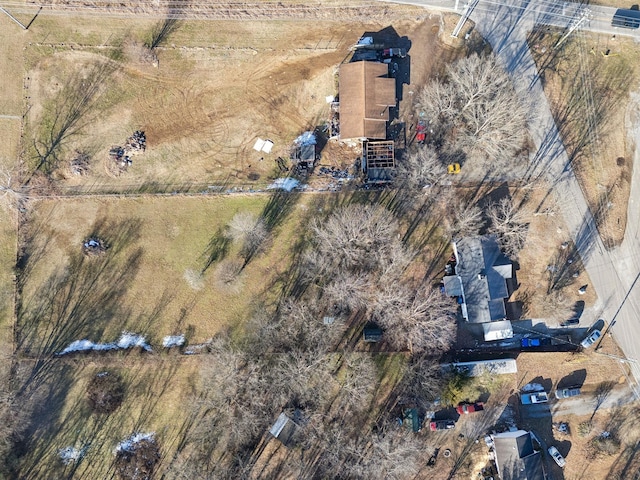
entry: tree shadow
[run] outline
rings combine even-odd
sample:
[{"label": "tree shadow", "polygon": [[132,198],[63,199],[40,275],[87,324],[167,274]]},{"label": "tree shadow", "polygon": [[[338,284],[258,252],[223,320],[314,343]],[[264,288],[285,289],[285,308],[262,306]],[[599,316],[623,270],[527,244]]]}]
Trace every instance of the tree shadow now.
[{"label": "tree shadow", "polygon": [[584,268],[581,258],[575,243],[572,241],[564,243],[561,248],[557,250],[547,268],[547,295],[552,292],[561,290],[573,284],[580,273]]},{"label": "tree shadow", "polygon": [[149,38],[145,45],[148,49],[152,50],[164,43],[168,38],[172,34],[180,28],[180,21],[175,18],[167,18],[154,25],[149,33],[150,38]]},{"label": "tree shadow", "polygon": [[586,369],[580,369],[572,372],[568,375],[560,379],[556,387],[557,389],[561,389],[575,387],[581,388],[585,382],[587,373]]},{"label": "tree shadow", "polygon": [[201,275],[204,275],[209,268],[215,263],[225,258],[229,250],[232,241],[226,236],[223,228],[219,227],[215,234],[211,238],[204,252],[200,256],[200,260],[204,260],[204,264],[201,270]]},{"label": "tree shadow", "polygon": [[[134,248],[127,254],[123,251],[127,241],[135,242],[138,234],[139,224],[133,220],[108,225],[109,236],[104,236],[112,246],[102,255],[88,257],[81,252],[81,244],[71,255],[66,265],[61,266],[33,289],[17,311],[16,332],[16,349],[26,356],[34,359],[29,381],[25,382],[24,387],[37,386],[46,381],[49,376],[48,370],[54,362],[54,355],[74,341],[89,338],[98,342],[106,331],[117,332],[127,323],[127,318],[118,314],[122,311],[121,302],[139,269],[143,252],[143,248]],[[93,232],[103,232],[99,223]]]},{"label": "tree shadow", "polygon": [[40,125],[33,140],[33,149],[35,153],[35,163],[34,168],[27,179],[25,185],[30,183],[36,172],[40,171],[48,175],[54,171],[60,163],[62,150],[69,140],[80,133],[88,124],[91,120],[90,112],[105,89],[105,83],[108,79],[118,68],[117,57],[120,52],[116,52],[107,59],[95,63],[85,70],[76,72],[64,82],[64,86],[59,94],[47,105]]}]

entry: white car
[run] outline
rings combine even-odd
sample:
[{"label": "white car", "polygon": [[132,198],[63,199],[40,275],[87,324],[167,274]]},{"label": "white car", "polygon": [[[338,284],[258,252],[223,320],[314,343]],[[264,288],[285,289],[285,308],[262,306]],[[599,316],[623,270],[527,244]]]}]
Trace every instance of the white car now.
[{"label": "white car", "polygon": [[548,452],[554,460],[559,467],[563,468],[566,464],[566,462],[564,458],[559,452],[555,446],[552,446],[548,448]]},{"label": "white car", "polygon": [[595,330],[581,342],[581,346],[586,349],[593,345],[601,336],[602,335],[600,331],[599,330]]}]

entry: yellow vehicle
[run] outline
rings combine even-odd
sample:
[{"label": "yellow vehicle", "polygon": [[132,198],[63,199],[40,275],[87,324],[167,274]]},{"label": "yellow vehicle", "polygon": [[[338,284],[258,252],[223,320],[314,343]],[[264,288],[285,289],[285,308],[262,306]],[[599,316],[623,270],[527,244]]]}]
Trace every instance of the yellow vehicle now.
[{"label": "yellow vehicle", "polygon": [[460,164],[458,163],[448,164],[447,170],[449,174],[459,174],[461,170]]}]

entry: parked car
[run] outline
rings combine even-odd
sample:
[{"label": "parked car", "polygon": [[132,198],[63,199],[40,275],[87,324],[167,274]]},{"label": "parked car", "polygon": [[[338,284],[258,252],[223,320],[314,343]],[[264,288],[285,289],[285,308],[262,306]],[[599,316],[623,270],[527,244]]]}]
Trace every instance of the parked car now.
[{"label": "parked car", "polygon": [[559,452],[555,446],[552,446],[548,448],[548,452],[554,460],[558,466],[562,468],[566,465],[566,461],[562,455]]},{"label": "parked car", "polygon": [[430,430],[432,431],[436,431],[454,429],[455,427],[455,422],[452,420],[442,420],[438,421],[434,421],[430,422]]},{"label": "parked car", "polygon": [[574,388],[576,387],[572,388],[558,389],[555,391],[555,395],[557,399],[562,399],[580,395],[581,391],[580,392],[580,388]]},{"label": "parked car", "polygon": [[547,345],[551,344],[551,339],[547,338],[521,338],[521,348],[533,348]]},{"label": "parked car", "polygon": [[581,346],[586,349],[593,345],[602,335],[602,334],[599,330],[595,330],[581,342]]},{"label": "parked car", "polygon": [[538,347],[541,345],[540,339],[538,338],[522,338],[521,341],[521,345],[523,348]]},{"label": "parked car", "polygon": [[481,402],[477,402],[472,404],[470,403],[463,403],[459,405],[456,409],[457,413],[461,415],[480,411],[484,410],[484,404]]},{"label": "parked car", "polygon": [[570,326],[579,324],[580,321],[579,318],[572,318],[560,323],[561,328],[562,327],[570,327]]},{"label": "parked car", "polygon": [[548,396],[546,392],[533,392],[531,393],[522,393],[520,396],[522,404],[526,405],[531,404],[535,404],[544,403],[548,402]]}]

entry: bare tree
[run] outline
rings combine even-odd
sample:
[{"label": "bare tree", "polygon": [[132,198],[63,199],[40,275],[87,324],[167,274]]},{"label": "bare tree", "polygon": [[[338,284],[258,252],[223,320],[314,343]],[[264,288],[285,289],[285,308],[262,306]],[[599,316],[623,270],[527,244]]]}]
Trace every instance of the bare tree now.
[{"label": "bare tree", "polygon": [[436,151],[433,147],[421,145],[410,150],[399,160],[394,181],[397,186],[414,191],[421,189],[428,185],[433,185],[438,183],[446,176],[446,171],[443,162],[439,159]]},{"label": "bare tree", "polygon": [[526,240],[529,225],[527,221],[526,214],[522,209],[515,205],[512,198],[508,197],[503,197],[498,203],[490,206],[487,212],[489,218],[491,222],[491,231],[497,235],[501,245],[506,254],[515,258],[524,245]]},{"label": "bare tree", "polygon": [[415,436],[409,435],[403,430],[388,426],[371,435],[359,444],[354,450],[351,461],[345,462],[344,467],[349,472],[349,478],[379,480],[400,480],[414,478],[420,469],[419,465],[424,453],[424,446]]},{"label": "bare tree", "polygon": [[432,353],[447,351],[455,338],[455,325],[454,306],[450,299],[441,294],[438,290],[423,286],[414,293],[406,286],[395,286],[387,289],[386,294],[379,297],[374,308],[374,317],[385,330],[385,335],[388,341],[395,347],[399,349],[407,349],[413,353],[428,351]]},{"label": "bare tree", "polygon": [[598,384],[598,385],[594,393],[595,399],[595,403],[594,410],[589,421],[593,421],[595,415],[609,397],[611,393],[615,386],[615,382],[611,381],[605,381]]},{"label": "bare tree", "polygon": [[355,311],[366,308],[370,301],[372,287],[368,275],[346,272],[337,276],[323,287],[323,292],[327,299],[328,304],[338,310],[346,312]]},{"label": "bare tree", "polygon": [[446,229],[451,238],[455,240],[460,238],[478,235],[485,222],[482,210],[477,206],[459,200],[453,202],[449,210],[449,214],[446,218]]},{"label": "bare tree", "polygon": [[418,108],[425,117],[431,119],[430,127],[433,132],[434,142],[441,150],[451,152],[458,150],[463,151],[468,159],[481,162],[491,161],[494,166],[504,166],[508,162],[513,162],[517,152],[523,147],[527,138],[527,108],[520,100],[506,72],[497,62],[493,55],[485,56],[472,55],[448,66],[444,81],[436,80],[426,86],[418,97]]},{"label": "bare tree", "polygon": [[228,225],[228,235],[232,240],[242,243],[240,254],[245,260],[245,266],[263,247],[268,235],[266,224],[262,218],[258,218],[253,214],[249,212],[238,212],[232,219]]},{"label": "bare tree", "polygon": [[352,205],[338,210],[331,215],[323,222],[317,221],[313,222],[312,227],[316,242],[316,247],[323,262],[318,268],[325,273],[335,273],[344,271],[361,272],[370,272],[374,270],[383,262],[387,262],[392,243],[397,242],[398,224],[389,211],[379,206]]},{"label": "bare tree", "polygon": [[437,361],[428,352],[424,355],[420,356],[414,356],[407,365],[398,388],[398,392],[401,397],[410,399],[415,402],[421,407],[426,409],[434,400],[440,396],[446,382],[446,378],[443,374],[443,370]]},{"label": "bare tree", "polygon": [[338,375],[340,382],[340,406],[339,410],[344,411],[343,416],[351,416],[355,412],[361,412],[365,411],[369,408],[375,390],[378,384],[378,378],[376,366],[370,355],[366,354],[352,353],[344,355],[341,369]]}]

